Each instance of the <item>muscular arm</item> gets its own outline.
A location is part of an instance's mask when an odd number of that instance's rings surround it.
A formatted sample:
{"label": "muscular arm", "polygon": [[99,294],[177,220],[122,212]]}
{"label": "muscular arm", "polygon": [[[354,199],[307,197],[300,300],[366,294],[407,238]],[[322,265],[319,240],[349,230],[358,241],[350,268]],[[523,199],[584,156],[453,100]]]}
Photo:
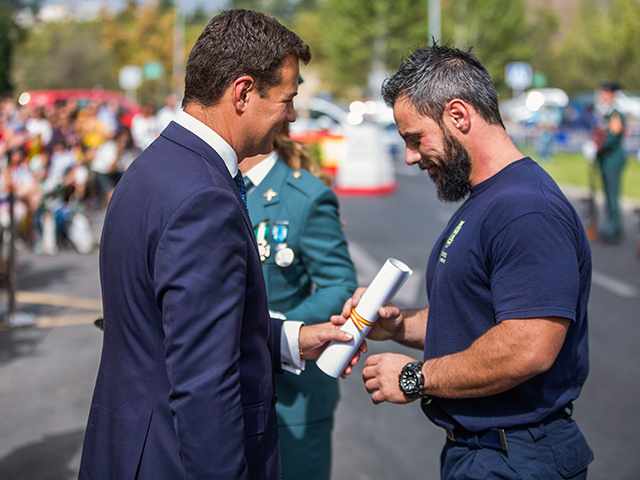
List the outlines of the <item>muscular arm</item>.
{"label": "muscular arm", "polygon": [[483,397],[506,391],[535,376],[548,370],[553,364],[563,344],[570,322],[570,320],[556,317],[506,320],[500,323],[479,338],[465,351],[427,361],[423,367],[425,378],[425,392],[439,397],[457,398]]}
{"label": "muscular arm", "polygon": [[[546,318],[504,320],[481,336],[467,349],[458,353],[428,360],[423,366],[425,381],[424,393],[444,398],[466,398],[486,396],[503,392],[551,368],[563,344],[570,321],[560,317],[545,317]],[[409,401],[398,388],[398,375],[404,365],[413,359],[399,354],[382,354],[369,357],[365,363],[363,375],[367,390],[372,396],[374,403],[386,401],[393,403],[405,403]]]}

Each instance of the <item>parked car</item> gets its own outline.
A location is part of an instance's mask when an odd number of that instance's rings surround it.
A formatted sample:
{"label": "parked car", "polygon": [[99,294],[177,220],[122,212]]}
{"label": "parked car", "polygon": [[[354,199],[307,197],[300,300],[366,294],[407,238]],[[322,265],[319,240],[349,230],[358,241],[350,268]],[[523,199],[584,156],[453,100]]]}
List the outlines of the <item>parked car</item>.
{"label": "parked car", "polygon": [[52,105],[59,101],[67,101],[72,100],[77,102],[80,109],[84,108],[89,102],[114,102],[118,107],[118,119],[121,124],[130,128],[133,116],[143,111],[142,107],[136,102],[130,99],[123,94],[117,91],[101,89],[54,89],[50,90],[31,90],[23,92],[19,97],[18,102],[24,106],[44,107]]}
{"label": "parked car", "polygon": [[530,123],[535,122],[538,111],[542,108],[565,108],[569,103],[569,98],[565,92],[558,88],[540,88],[529,90],[514,98],[505,100],[500,103],[500,109],[502,117],[506,122],[523,123]]}

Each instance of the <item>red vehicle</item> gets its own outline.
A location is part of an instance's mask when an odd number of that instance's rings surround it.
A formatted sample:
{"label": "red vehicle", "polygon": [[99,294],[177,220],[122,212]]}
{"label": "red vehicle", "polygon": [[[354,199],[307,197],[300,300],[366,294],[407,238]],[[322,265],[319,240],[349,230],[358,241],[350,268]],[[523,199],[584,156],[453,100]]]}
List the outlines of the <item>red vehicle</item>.
{"label": "red vehicle", "polygon": [[101,89],[53,89],[51,90],[32,90],[23,92],[18,99],[19,103],[24,106],[31,106],[35,107],[52,105],[57,101],[72,100],[77,102],[80,109],[84,108],[90,102],[115,102],[118,106],[118,117],[121,124],[130,128],[132,119],[135,114],[142,112],[142,107],[136,102],[128,98],[123,94],[117,91]]}

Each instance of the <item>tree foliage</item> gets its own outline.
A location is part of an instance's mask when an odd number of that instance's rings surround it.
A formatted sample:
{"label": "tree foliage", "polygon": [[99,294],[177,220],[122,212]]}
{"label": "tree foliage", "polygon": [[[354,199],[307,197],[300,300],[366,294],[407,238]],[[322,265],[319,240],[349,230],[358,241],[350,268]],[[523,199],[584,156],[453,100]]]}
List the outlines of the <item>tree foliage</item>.
{"label": "tree foliage", "polygon": [[139,5],[133,0],[128,0],[124,9],[118,12],[111,13],[104,9],[102,16],[102,36],[106,50],[113,56],[113,72],[115,76],[122,66],[131,65],[143,66],[149,62],[160,62],[163,67],[163,78],[150,80],[148,85],[142,87],[142,100],[150,99],[158,94],[170,91],[172,83],[173,59],[173,30],[175,9],[171,7],[170,2],[160,2],[148,1]]}
{"label": "tree foliage", "polygon": [[32,30],[28,40],[17,48],[16,57],[20,59],[16,64],[15,75],[16,83],[22,90],[31,89],[68,88],[89,88],[100,86],[107,88],[117,88],[117,79],[110,70],[112,58],[103,47],[99,22],[79,22],[67,21],[40,24],[37,29]]}
{"label": "tree foliage", "polygon": [[13,85],[11,79],[12,65],[14,46],[25,39],[25,30],[17,24],[15,18],[17,14],[25,10],[29,10],[33,13],[37,12],[40,6],[41,0],[3,0],[0,3],[0,95],[10,93],[13,89]]}
{"label": "tree foliage", "polygon": [[[359,95],[378,95],[369,88],[369,75],[373,72],[397,68],[401,57],[407,53],[409,47],[424,42],[428,37],[428,24],[427,20],[428,0],[398,0],[394,2],[383,0],[357,0],[346,2],[339,0],[326,0],[319,5],[316,18],[319,25],[313,30],[320,35],[309,41],[314,53],[318,52],[322,65],[315,67],[320,71],[329,91],[340,97],[351,97]],[[307,16],[307,25],[311,22],[311,18]]]}
{"label": "tree foliage", "polygon": [[534,55],[533,43],[531,37],[533,30],[533,22],[527,16],[525,0],[493,0],[489,2],[481,0],[450,0],[444,5],[443,14],[443,39],[450,38],[456,47],[471,47],[492,76],[496,85],[500,90],[504,85],[504,67],[507,62],[514,61],[522,61],[531,62]]}
{"label": "tree foliage", "polygon": [[[441,43],[473,48],[493,77],[499,92],[505,93],[504,70],[507,61],[525,61],[531,63],[535,72],[546,74],[550,86],[558,86],[570,92],[589,89],[603,79],[618,79],[628,88],[637,88],[640,81],[640,0],[577,0],[576,17],[567,31],[559,31],[559,16],[550,10],[534,9],[530,0],[442,0]],[[16,44],[15,12],[26,5],[37,6],[40,0],[4,0],[0,9],[0,91],[7,88],[8,57],[18,62],[12,78],[22,87],[30,86],[115,85],[120,67],[127,65],[142,65],[151,61],[160,61],[164,69],[163,79],[146,81],[140,90],[141,101],[168,90],[173,83],[173,50],[174,0],[128,0],[120,11],[103,11],[100,22],[85,22],[70,20],[58,26],[36,24],[29,32],[33,38],[19,47],[19,56],[7,54]],[[313,60],[307,70],[321,79],[321,88],[342,99],[377,95],[379,89],[370,81],[372,73],[393,73],[410,50],[430,44],[429,19],[429,0],[230,0],[230,7],[253,8],[272,15],[297,32],[312,48]],[[185,58],[205,25],[215,13],[200,8],[185,18]],[[47,75],[40,74],[46,67]]]}
{"label": "tree foliage", "polygon": [[576,18],[562,46],[555,53],[553,80],[556,85],[570,92],[582,90],[592,90],[596,84],[604,80],[619,80],[625,88],[638,88],[640,76],[640,2],[636,0],[579,0]]}

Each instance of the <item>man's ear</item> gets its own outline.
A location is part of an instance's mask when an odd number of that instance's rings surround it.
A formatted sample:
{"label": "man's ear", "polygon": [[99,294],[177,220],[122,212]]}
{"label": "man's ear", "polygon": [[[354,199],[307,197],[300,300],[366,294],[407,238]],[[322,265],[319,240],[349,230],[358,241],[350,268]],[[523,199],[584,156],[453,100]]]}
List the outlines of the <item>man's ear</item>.
{"label": "man's ear", "polygon": [[471,107],[465,102],[459,99],[454,99],[449,102],[445,108],[444,115],[452,127],[464,134],[468,133],[471,125]]}
{"label": "man's ear", "polygon": [[245,109],[250,97],[250,93],[256,90],[255,81],[251,76],[245,75],[234,80],[232,87],[232,98],[234,106],[238,112],[243,112]]}

